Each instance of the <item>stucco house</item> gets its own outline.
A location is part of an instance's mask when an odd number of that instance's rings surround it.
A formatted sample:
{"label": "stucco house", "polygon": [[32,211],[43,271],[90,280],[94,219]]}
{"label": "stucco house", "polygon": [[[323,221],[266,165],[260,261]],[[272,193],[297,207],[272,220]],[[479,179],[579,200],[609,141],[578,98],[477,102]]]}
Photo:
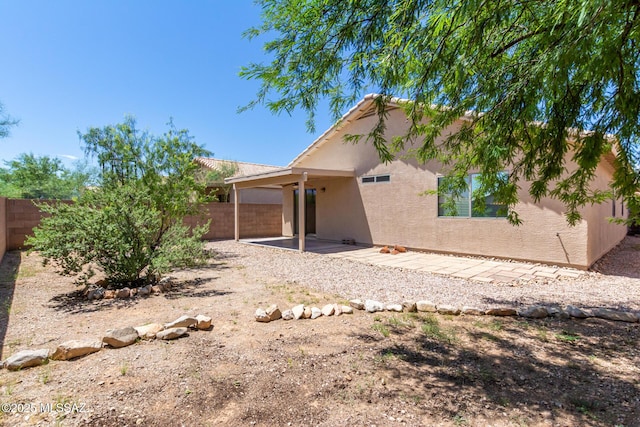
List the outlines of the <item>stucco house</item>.
{"label": "stucco house", "polygon": [[[209,171],[218,170],[232,171],[232,177],[247,176],[271,172],[281,169],[281,167],[268,165],[211,158],[202,157],[198,157],[193,160],[202,168],[205,173]],[[282,204],[282,198],[283,194],[280,186],[270,185],[259,186],[248,189],[239,194],[239,203],[252,204]],[[234,203],[236,195],[230,191],[230,185],[222,182],[212,182],[208,187],[209,191],[215,193],[219,202],[224,203]]]}
{"label": "stucco house", "polygon": [[[520,201],[515,208],[523,222],[520,226],[511,226],[498,209],[487,209],[483,218],[474,215],[470,198],[460,200],[456,216],[449,216],[436,195],[420,195],[427,190],[437,190],[442,168],[436,160],[423,164],[411,158],[399,158],[384,165],[372,144],[344,142],[346,134],[368,134],[376,122],[374,95],[368,95],[303,151],[285,168],[234,177],[226,180],[237,195],[257,186],[280,186],[283,199],[282,234],[286,236],[298,235],[300,251],[305,249],[305,234],[312,233],[319,239],[338,241],[350,238],[363,245],[401,245],[418,250],[506,258],[587,268],[621,241],[626,234],[626,226],[609,222],[609,218],[627,215],[620,199],[582,208],[583,219],[575,226],[569,226],[563,214],[565,208],[558,200],[546,199],[534,204],[525,184],[521,182]],[[386,131],[389,139],[404,132],[408,123],[403,110],[392,103],[388,114]],[[614,170],[613,156],[605,156],[598,167],[594,188],[605,189],[612,178]],[[238,204],[236,204],[236,240],[238,237]],[[474,177],[471,173],[469,181],[473,187]]]}

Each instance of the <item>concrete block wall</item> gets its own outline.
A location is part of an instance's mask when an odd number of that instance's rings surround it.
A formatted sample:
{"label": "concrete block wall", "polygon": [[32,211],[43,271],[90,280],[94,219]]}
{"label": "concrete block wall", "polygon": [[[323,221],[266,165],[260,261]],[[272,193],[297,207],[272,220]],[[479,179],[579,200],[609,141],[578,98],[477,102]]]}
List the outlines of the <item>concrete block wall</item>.
{"label": "concrete block wall", "polygon": [[[282,205],[276,204],[240,204],[240,238],[259,237],[267,237],[280,236],[282,233]],[[216,239],[230,239],[234,238],[234,205],[229,203],[214,203],[206,204],[204,217],[189,217],[184,220],[187,224],[193,226],[206,222],[207,219],[211,219],[209,231],[202,237],[207,240]]]}
{"label": "concrete block wall", "polygon": [[0,261],[1,261],[6,251],[7,245],[7,237],[6,216],[6,205],[7,199],[3,197],[0,197]]}
{"label": "concrete block wall", "polygon": [[7,199],[6,204],[6,223],[7,245],[6,250],[10,250],[23,249],[26,237],[32,233],[33,228],[39,224],[43,214],[35,204],[33,200],[25,199]]}
{"label": "concrete block wall", "polygon": [[[5,251],[25,248],[25,239],[39,223],[44,214],[37,207],[32,200],[0,198],[0,261]],[[267,237],[280,236],[282,232],[282,206],[277,204],[240,204],[240,237]],[[206,240],[215,239],[230,239],[234,237],[234,205],[227,203],[209,203],[205,208],[205,217],[189,217],[184,221],[191,226],[205,222],[210,218],[211,222],[209,231],[202,237]]]}

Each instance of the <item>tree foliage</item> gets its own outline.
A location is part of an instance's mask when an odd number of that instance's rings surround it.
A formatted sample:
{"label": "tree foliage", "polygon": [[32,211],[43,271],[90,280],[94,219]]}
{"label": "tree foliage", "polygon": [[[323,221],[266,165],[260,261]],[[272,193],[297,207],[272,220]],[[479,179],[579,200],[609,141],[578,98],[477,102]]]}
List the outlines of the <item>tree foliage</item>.
{"label": "tree foliage", "polygon": [[[512,0],[495,1],[487,0],[260,0],[263,24],[246,32],[247,37],[267,36],[265,48],[272,62],[250,64],[241,71],[242,77],[261,80],[261,88],[251,106],[262,103],[277,113],[301,108],[308,111],[310,129],[320,101],[328,99],[335,118],[368,91],[384,94],[376,99],[379,123],[365,138],[376,147],[383,161],[391,161],[399,150],[409,147],[419,160],[439,159],[445,166],[453,189],[464,187],[463,181],[469,170],[479,170],[484,176],[482,191],[498,189],[499,202],[514,206],[521,181],[530,181],[529,190],[535,201],[550,195],[564,202],[570,224],[580,220],[579,207],[610,196],[589,189],[601,157],[615,148],[618,172],[611,188],[619,195],[632,197],[640,182],[637,172],[640,125],[640,3],[635,0],[604,1],[570,0],[543,2]],[[385,110],[392,94],[409,100],[404,105],[410,124],[407,133],[391,141],[385,140]],[[475,112],[458,132],[435,144],[443,130],[471,110]],[[501,170],[510,170],[508,182],[492,179]],[[517,213],[511,211],[509,221],[519,223]],[[568,162],[576,163],[578,167],[569,173]]]}
{"label": "tree foliage", "polygon": [[205,185],[196,178],[199,168],[193,161],[194,157],[210,154],[194,142],[186,130],[177,130],[170,122],[168,131],[159,138],[137,130],[134,118],[127,118],[122,124],[100,128],[91,128],[79,137],[84,141],[87,155],[96,159],[100,169],[98,184],[95,189],[83,193],[75,203],[40,204],[40,209],[52,215],[43,220],[27,243],[40,252],[47,263],[52,263],[61,274],[76,276],[81,283],[93,276],[96,268],[105,274],[108,281],[117,286],[154,282],[164,273],[174,268],[198,265],[206,260],[202,236],[208,228],[208,223],[194,229],[185,226],[182,221],[186,215],[198,215],[200,202],[204,199]]}
{"label": "tree foliage", "polygon": [[0,139],[8,137],[10,133],[10,128],[18,124],[18,120],[12,118],[7,114],[6,114],[4,110],[4,106],[0,103]]}
{"label": "tree foliage", "polygon": [[228,201],[229,195],[232,188],[232,185],[224,183],[224,179],[232,177],[238,172],[238,166],[237,162],[231,161],[219,161],[215,167],[209,170],[205,171],[204,179],[208,187],[214,188],[214,191],[218,194],[216,197],[224,196],[224,201]]}
{"label": "tree foliage", "polygon": [[16,198],[47,199],[71,199],[80,195],[92,181],[92,171],[85,163],[77,163],[74,168],[66,168],[59,159],[47,156],[36,156],[31,153],[24,153],[14,160],[5,162],[7,168],[0,168],[0,196]]}

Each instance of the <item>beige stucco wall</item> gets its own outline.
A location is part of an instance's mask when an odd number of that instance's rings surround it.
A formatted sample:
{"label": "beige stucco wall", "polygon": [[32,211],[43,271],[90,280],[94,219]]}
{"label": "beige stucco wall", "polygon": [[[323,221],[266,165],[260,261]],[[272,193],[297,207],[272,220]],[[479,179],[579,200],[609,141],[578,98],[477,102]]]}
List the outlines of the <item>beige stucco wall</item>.
{"label": "beige stucco wall", "polygon": [[[587,257],[590,265],[592,264],[618,244],[625,236],[627,231],[627,227],[622,225],[616,224],[611,221],[613,213],[612,204],[615,203],[615,218],[627,218],[627,209],[623,207],[622,200],[617,200],[609,200],[598,205],[590,207],[584,211],[584,216],[588,224],[588,238]],[[606,162],[602,162],[598,167],[593,187],[604,191],[607,187],[609,179],[613,172],[613,167]]]}
{"label": "beige stucco wall", "polygon": [[[515,207],[524,224],[515,228],[502,218],[438,218],[437,213],[437,195],[421,196],[420,192],[437,189],[437,175],[442,168],[436,161],[421,165],[412,159],[401,159],[385,165],[380,162],[374,148],[369,144],[345,144],[342,139],[345,133],[367,133],[377,118],[369,117],[357,120],[335,135],[331,141],[301,160],[295,166],[314,168],[355,168],[356,179],[339,178],[308,181],[307,186],[317,188],[316,211],[316,235],[320,238],[335,240],[350,238],[365,244],[398,244],[417,249],[528,260],[586,268],[624,237],[625,227],[606,223],[601,219],[605,206],[585,210],[585,217],[575,228],[567,225],[562,204],[548,198],[536,204],[530,198],[525,184],[520,193],[521,202]],[[290,235],[287,226],[292,221],[293,209],[292,188],[284,188],[283,234]],[[402,133],[406,122],[401,111],[391,111],[388,123],[388,137]],[[361,183],[362,175],[390,174],[391,181],[386,183]],[[603,185],[608,180],[610,172],[604,169],[598,172]]]}
{"label": "beige stucco wall", "polygon": [[[278,188],[248,188],[239,190],[239,202],[243,204],[282,204],[282,191]],[[233,203],[235,199],[233,191],[230,194],[230,202]]]}
{"label": "beige stucco wall", "polygon": [[284,187],[282,191],[282,235],[289,237],[294,235],[294,189],[292,185]]}

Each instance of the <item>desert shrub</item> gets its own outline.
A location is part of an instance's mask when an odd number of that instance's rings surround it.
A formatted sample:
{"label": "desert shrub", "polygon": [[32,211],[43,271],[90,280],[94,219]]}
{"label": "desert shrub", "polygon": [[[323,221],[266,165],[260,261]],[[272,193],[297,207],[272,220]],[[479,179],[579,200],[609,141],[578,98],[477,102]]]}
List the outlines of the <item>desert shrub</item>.
{"label": "desert shrub", "polygon": [[85,283],[99,269],[115,287],[155,282],[165,273],[175,268],[194,266],[206,262],[206,254],[201,237],[208,228],[208,223],[192,229],[182,223],[185,216],[198,214],[205,192],[205,184],[195,179],[199,168],[193,161],[194,157],[210,154],[194,143],[186,130],[176,130],[171,123],[169,131],[159,138],[137,131],[133,118],[127,118],[123,124],[101,128],[92,128],[85,134],[80,134],[88,156],[97,158],[100,170],[99,186],[82,194],[75,203],[39,204],[41,210],[51,215],[41,222],[26,243],[42,254],[45,264],[52,264],[60,274],[75,276],[79,283]]}

